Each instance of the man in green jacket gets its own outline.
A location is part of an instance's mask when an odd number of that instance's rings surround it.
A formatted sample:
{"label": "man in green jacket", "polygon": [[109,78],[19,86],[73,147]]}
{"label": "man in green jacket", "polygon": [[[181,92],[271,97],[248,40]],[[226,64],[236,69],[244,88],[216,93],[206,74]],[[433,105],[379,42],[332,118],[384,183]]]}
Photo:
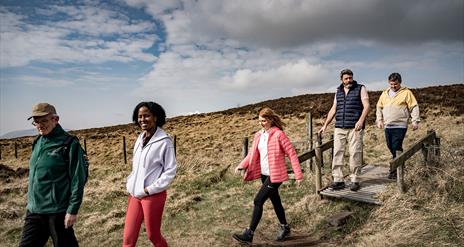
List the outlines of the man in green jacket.
{"label": "man in green jacket", "polygon": [[34,144],[29,166],[28,198],[27,209],[22,235],[19,246],[44,246],[51,235],[55,247],[62,246],[79,246],[74,233],[73,226],[76,222],[79,208],[82,202],[87,169],[84,156],[84,152],[77,139],[73,138],[69,145],[64,144],[70,135],[58,124],[59,117],[56,113],[55,107],[47,103],[40,103],[33,106],[31,118],[34,118],[32,123],[40,134]]}

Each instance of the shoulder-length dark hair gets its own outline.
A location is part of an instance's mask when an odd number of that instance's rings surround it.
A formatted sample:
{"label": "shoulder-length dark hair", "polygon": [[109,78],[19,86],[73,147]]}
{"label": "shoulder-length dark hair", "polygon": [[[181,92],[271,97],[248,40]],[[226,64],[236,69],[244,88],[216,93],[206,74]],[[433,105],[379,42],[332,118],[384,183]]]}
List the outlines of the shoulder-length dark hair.
{"label": "shoulder-length dark hair", "polygon": [[271,122],[271,126],[274,126],[282,130],[285,125],[285,123],[283,123],[279,115],[276,114],[272,109],[268,107],[265,107],[260,110],[259,115],[260,116],[270,121]]}
{"label": "shoulder-length dark hair", "polygon": [[154,102],[140,102],[135,108],[133,112],[132,119],[134,124],[138,126],[139,126],[138,119],[138,113],[140,108],[143,107],[147,107],[152,114],[156,117],[156,126],[161,127],[165,124],[166,120],[166,114],[164,109],[158,104]]}

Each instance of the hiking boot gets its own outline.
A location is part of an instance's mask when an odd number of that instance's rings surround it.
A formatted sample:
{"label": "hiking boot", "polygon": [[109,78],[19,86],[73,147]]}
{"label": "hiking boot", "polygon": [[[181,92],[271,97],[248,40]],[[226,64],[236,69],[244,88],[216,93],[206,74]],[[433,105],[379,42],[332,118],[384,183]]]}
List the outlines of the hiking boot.
{"label": "hiking boot", "polygon": [[343,182],[332,182],[329,186],[330,189],[335,190],[340,190],[345,188],[345,183]]}
{"label": "hiking boot", "polygon": [[290,234],[290,226],[289,228],[288,224],[284,225],[280,224],[278,230],[276,241],[284,241],[286,237]]}
{"label": "hiking boot", "polygon": [[389,172],[388,179],[393,179],[393,180],[397,178],[397,171],[395,170],[393,170]]}
{"label": "hiking boot", "polygon": [[353,191],[358,191],[360,188],[360,183],[358,182],[353,182],[350,186],[350,190]]}
{"label": "hiking boot", "polygon": [[253,231],[251,230],[252,229],[246,228],[242,234],[233,234],[233,238],[243,244],[250,245],[252,244],[253,236]]}

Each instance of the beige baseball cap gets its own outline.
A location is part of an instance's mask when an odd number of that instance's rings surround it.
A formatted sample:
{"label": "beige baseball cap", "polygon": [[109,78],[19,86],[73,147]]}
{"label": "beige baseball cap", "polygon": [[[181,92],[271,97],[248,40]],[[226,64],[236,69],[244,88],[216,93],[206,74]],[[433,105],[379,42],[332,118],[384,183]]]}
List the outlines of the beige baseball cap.
{"label": "beige baseball cap", "polygon": [[29,120],[33,117],[38,117],[45,116],[49,114],[56,114],[56,110],[54,106],[50,104],[46,103],[39,103],[35,105],[34,105],[32,109],[32,115],[27,119]]}

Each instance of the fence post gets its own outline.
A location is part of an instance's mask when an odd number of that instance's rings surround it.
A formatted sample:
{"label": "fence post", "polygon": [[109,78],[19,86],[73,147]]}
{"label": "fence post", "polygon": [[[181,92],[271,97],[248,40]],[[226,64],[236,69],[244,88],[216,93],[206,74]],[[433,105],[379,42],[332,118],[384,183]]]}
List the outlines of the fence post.
{"label": "fence post", "polygon": [[242,148],[242,157],[245,158],[247,156],[248,152],[248,137],[246,137],[243,139]]}
{"label": "fence post", "polygon": [[173,138],[173,142],[175,157],[177,154],[177,137],[175,134]]}
{"label": "fence post", "polygon": [[124,159],[124,163],[127,164],[126,148],[126,140],[124,135],[123,137],[123,149]]}
{"label": "fence post", "polygon": [[397,182],[399,193],[402,194],[405,192],[404,177],[404,162],[398,166],[397,169]]}
{"label": "fence post", "polygon": [[14,150],[15,158],[17,159],[18,158],[17,147],[17,143],[15,140],[14,145]]}
{"label": "fence post", "polygon": [[87,155],[87,147],[86,138],[84,138],[84,150]]}
{"label": "fence post", "polygon": [[316,156],[315,159],[316,167],[315,171],[316,179],[316,195],[321,190],[322,186],[322,181],[321,168],[323,163],[322,158],[322,152],[320,147],[322,144],[322,139],[320,134],[318,132],[317,137],[317,139],[315,151]]}
{"label": "fence post", "polygon": [[441,141],[439,137],[436,137],[435,140],[435,156],[436,154],[435,158],[437,162],[440,162],[441,150],[440,152],[441,146],[440,148]]}
{"label": "fence post", "polygon": [[428,161],[429,155],[428,144],[422,143],[422,146],[421,151],[423,155],[424,161],[425,164],[428,165],[429,159]]}
{"label": "fence post", "polygon": [[[312,150],[313,148],[313,125],[312,116],[311,112],[308,112],[307,117],[307,123],[308,141],[308,146],[309,150]],[[309,167],[310,171],[314,171],[313,164],[313,160],[311,157],[307,162],[307,166]]]}

